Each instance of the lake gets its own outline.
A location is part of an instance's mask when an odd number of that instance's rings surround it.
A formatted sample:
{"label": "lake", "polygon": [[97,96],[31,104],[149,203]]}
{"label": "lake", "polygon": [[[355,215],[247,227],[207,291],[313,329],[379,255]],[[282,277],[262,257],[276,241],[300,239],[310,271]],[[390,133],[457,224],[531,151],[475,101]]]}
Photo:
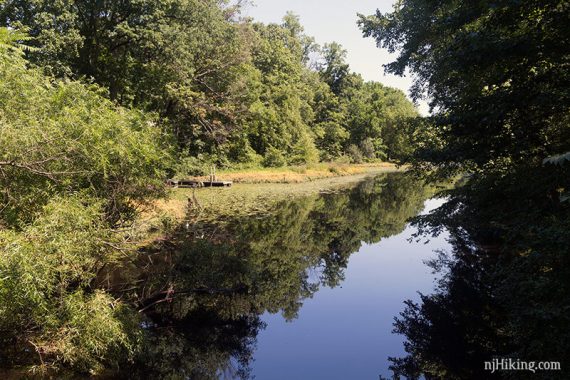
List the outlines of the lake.
{"label": "lake", "polygon": [[433,199],[434,189],[403,173],[389,173],[366,179],[350,187],[280,201],[267,212],[224,220],[220,223],[196,223],[180,229],[174,238],[157,244],[141,254],[138,259],[113,274],[114,292],[137,298],[145,317],[144,328],[150,343],[141,359],[128,368],[131,375],[167,378],[214,379],[218,378],[297,379],[376,379],[390,374],[388,357],[403,356],[403,337],[392,333],[394,318],[405,308],[404,300],[419,300],[418,292],[430,293],[434,287],[434,275],[424,261],[436,258],[436,251],[448,248],[445,234],[428,242],[416,239],[408,219],[442,204],[443,200]]}

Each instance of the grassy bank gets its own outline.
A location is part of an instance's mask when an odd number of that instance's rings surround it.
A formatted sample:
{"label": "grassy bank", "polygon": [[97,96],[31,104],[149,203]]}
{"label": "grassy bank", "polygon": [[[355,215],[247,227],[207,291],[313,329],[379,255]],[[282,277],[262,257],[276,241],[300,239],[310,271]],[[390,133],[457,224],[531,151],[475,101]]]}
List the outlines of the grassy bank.
{"label": "grassy bank", "polygon": [[[278,168],[263,168],[241,169],[219,170],[216,172],[218,180],[223,180],[232,181],[236,183],[301,183],[313,181],[319,179],[343,176],[348,176],[398,170],[396,166],[391,163],[380,162],[376,163],[356,164],[330,163],[322,163],[309,165]],[[210,177],[204,176],[195,178],[202,180],[206,180]]]}
{"label": "grassy bank", "polygon": [[303,167],[296,167],[273,169],[261,169],[241,171],[221,171],[217,172],[219,180],[231,180],[235,182],[231,188],[172,189],[168,198],[157,201],[144,211],[134,228],[141,234],[153,236],[165,232],[187,220],[194,222],[206,222],[213,221],[222,222],[230,217],[261,214],[265,212],[277,202],[294,197],[304,196],[327,191],[334,191],[351,186],[369,176],[401,170],[392,164],[383,163],[379,164],[344,165],[320,164],[309,168]]}

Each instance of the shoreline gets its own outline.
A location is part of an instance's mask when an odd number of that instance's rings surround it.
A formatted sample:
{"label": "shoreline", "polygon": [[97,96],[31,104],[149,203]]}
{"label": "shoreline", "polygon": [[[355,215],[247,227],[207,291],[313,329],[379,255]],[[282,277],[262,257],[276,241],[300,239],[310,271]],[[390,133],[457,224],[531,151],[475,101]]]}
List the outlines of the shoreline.
{"label": "shoreline", "polygon": [[[368,177],[395,172],[403,172],[407,169],[388,163],[379,164],[337,165],[341,170],[329,171],[329,165],[321,165],[319,169],[309,168],[303,173],[304,167],[295,168],[263,169],[248,171],[218,171],[219,180],[234,180],[233,186],[226,188],[201,188],[197,189],[175,188],[170,190],[167,198],[156,200],[142,211],[133,228],[140,240],[146,242],[159,236],[170,232],[176,227],[187,221],[194,223],[205,222],[223,221],[236,216],[258,215],[264,213],[279,201],[330,191],[337,191],[355,184]],[[199,204],[190,203],[194,198]]]}
{"label": "shoreline", "polygon": [[[358,164],[346,164],[345,163],[322,163],[310,165],[296,166],[276,168],[231,169],[217,171],[217,179],[221,181],[231,181],[236,183],[260,184],[265,183],[303,183],[317,180],[325,178],[331,178],[369,173],[392,171],[399,171],[403,169],[395,164],[387,162],[368,163]],[[209,181],[209,176],[197,176],[192,179],[202,181]]]}

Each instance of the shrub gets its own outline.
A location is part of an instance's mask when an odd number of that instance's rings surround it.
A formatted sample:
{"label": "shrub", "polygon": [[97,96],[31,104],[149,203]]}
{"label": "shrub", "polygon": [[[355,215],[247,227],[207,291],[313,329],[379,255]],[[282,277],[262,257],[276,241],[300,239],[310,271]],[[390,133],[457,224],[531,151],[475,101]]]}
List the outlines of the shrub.
{"label": "shrub", "polygon": [[357,146],[353,144],[349,145],[346,151],[346,153],[350,158],[351,163],[362,163],[363,161],[363,155],[358,146]]}
{"label": "shrub", "polygon": [[133,357],[139,337],[135,314],[101,290],[91,290],[91,283],[99,269],[114,259],[116,251],[114,247],[121,245],[115,234],[105,225],[101,203],[78,195],[68,198],[55,198],[46,205],[37,219],[21,231],[0,230],[0,343],[0,357],[9,355],[4,351],[17,346],[16,356],[35,350],[41,359],[36,361],[46,366],[53,367],[70,366],[77,370],[96,372],[104,367]]}
{"label": "shrub", "polygon": [[140,112],[118,107],[97,93],[97,88],[70,81],[55,82],[36,68],[29,68],[18,50],[0,42],[0,137],[0,187],[3,191],[0,207],[3,211],[1,218],[9,225],[30,222],[35,214],[52,196],[83,191],[93,196],[108,200],[105,204],[109,221],[113,223],[130,215],[134,204],[162,195],[165,170],[170,163],[169,149],[153,117]]}
{"label": "shrub", "polygon": [[287,162],[282,152],[275,148],[271,146],[267,150],[264,156],[263,165],[266,167],[279,167],[286,166]]}
{"label": "shrub", "polygon": [[200,157],[184,157],[180,158],[175,166],[176,177],[183,178],[189,176],[203,176],[209,174],[211,165],[206,162]]}
{"label": "shrub", "polygon": [[313,140],[308,136],[304,134],[300,138],[294,146],[293,149],[291,158],[290,163],[294,165],[298,165],[315,163],[319,161],[319,152],[315,145]]}
{"label": "shrub", "polygon": [[374,160],[376,157],[376,150],[373,142],[371,138],[367,138],[363,140],[362,140],[360,144],[360,151],[361,151],[364,158],[368,161]]}

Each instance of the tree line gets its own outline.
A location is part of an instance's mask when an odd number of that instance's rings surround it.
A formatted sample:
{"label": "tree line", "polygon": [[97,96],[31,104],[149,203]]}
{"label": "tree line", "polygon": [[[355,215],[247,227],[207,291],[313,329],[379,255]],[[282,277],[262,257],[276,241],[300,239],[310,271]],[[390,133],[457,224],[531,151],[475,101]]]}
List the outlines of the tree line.
{"label": "tree line", "polygon": [[360,75],[353,73],[346,62],[346,52],[337,42],[318,46],[312,37],[305,34],[297,16],[288,13],[281,24],[264,24],[240,16],[241,5],[218,0],[104,1],[34,1],[9,1],[0,6],[0,25],[24,31],[32,37],[26,44],[37,48],[26,52],[27,59],[51,78],[68,79],[97,84],[107,98],[120,105],[156,115],[162,131],[170,137],[179,165],[175,168],[183,173],[199,170],[202,163],[213,163],[223,166],[276,166],[306,164],[322,160],[346,159],[355,162],[378,159],[401,159],[410,144],[404,132],[408,124],[419,114],[402,92],[373,82],[365,82]]}

